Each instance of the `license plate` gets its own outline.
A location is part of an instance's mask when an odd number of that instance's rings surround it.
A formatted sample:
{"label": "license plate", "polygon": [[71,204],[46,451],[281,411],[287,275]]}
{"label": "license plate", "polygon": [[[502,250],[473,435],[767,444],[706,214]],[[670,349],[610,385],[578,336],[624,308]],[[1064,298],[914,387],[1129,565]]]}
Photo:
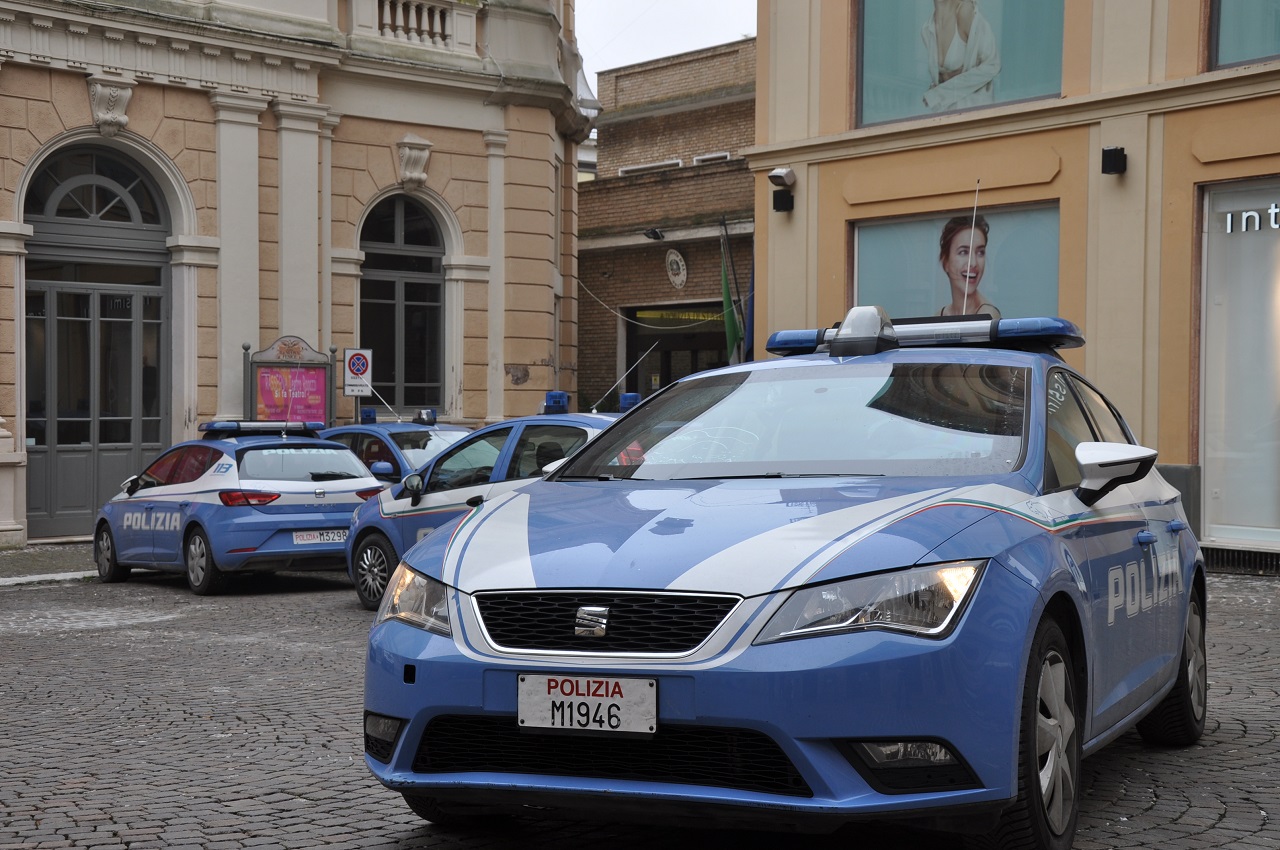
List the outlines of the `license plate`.
{"label": "license plate", "polygon": [[637,678],[608,678],[573,675],[525,675],[518,676],[518,718],[521,728],[607,733],[636,733],[648,735],[655,732],[657,713],[656,680]]}
{"label": "license plate", "polygon": [[293,541],[295,545],[302,545],[324,543],[340,543],[346,541],[347,529],[335,530],[297,531],[293,532]]}

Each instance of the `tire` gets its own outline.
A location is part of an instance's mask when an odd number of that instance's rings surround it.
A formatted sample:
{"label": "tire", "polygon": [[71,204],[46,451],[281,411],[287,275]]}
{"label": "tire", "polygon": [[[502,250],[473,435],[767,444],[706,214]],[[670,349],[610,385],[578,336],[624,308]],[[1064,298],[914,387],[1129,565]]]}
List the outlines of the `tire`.
{"label": "tire", "polygon": [[368,536],[359,543],[352,557],[352,576],[356,591],[362,606],[368,610],[378,610],[397,559],[393,547],[383,535],[375,533]]}
{"label": "tire", "polygon": [[119,564],[113,536],[108,525],[104,522],[99,527],[94,539],[94,557],[97,567],[99,581],[103,583],[113,583],[125,581],[129,578],[131,571],[130,567]]}
{"label": "tire", "polygon": [[1041,622],[1034,639],[1023,691],[1019,744],[1016,801],[1002,812],[996,829],[988,835],[970,838],[968,847],[1004,850],[1071,850],[1079,811],[1079,783],[1081,752],[1078,702],[1071,649],[1059,625],[1049,618]]}
{"label": "tire", "polygon": [[1147,744],[1170,746],[1187,746],[1199,740],[1204,731],[1207,712],[1207,665],[1205,645],[1205,617],[1203,599],[1198,589],[1191,594],[1178,675],[1173,688],[1166,696],[1137,726],[1140,735]]}
{"label": "tire", "polygon": [[455,830],[501,829],[509,826],[511,822],[509,816],[489,807],[454,803],[444,803],[433,797],[407,794],[403,795],[406,803],[415,814],[443,829]]}
{"label": "tire", "polygon": [[186,569],[188,583],[192,591],[198,596],[213,595],[221,591],[225,583],[225,574],[216,566],[206,534],[197,528],[189,534],[184,548]]}

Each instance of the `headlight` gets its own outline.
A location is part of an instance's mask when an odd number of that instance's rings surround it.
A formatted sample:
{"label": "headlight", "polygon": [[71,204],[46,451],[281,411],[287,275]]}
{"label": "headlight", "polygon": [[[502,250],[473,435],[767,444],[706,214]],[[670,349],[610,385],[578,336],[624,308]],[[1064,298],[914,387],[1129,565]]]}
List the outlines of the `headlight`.
{"label": "headlight", "polygon": [[402,562],[398,566],[390,581],[375,619],[374,626],[388,619],[397,619],[446,637],[451,634],[448,606],[448,587],[442,583],[412,570]]}
{"label": "headlight", "polygon": [[986,561],[966,561],[938,564],[797,589],[772,618],[754,642],[761,643],[872,628],[893,630],[934,637],[945,636],[953,626],[977,582]]}

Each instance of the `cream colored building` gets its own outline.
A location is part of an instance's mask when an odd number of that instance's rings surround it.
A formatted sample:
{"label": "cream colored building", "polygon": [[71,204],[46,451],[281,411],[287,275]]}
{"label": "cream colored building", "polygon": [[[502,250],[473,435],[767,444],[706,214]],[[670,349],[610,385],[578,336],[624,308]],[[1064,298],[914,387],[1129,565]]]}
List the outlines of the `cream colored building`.
{"label": "cream colored building", "polygon": [[[977,0],[975,17],[957,26],[933,0],[761,0],[758,26],[757,145],[749,155],[756,177],[757,347],[771,329],[829,325],[854,304],[892,300],[904,311],[936,313],[949,297],[940,267],[940,226],[949,218],[983,216],[990,228],[982,291],[1007,317],[1054,312],[1082,325],[1088,344],[1066,355],[1120,405],[1139,441],[1158,448],[1163,466],[1185,494],[1202,540],[1222,562],[1274,570],[1280,557],[1280,160],[1280,4],[1184,0]],[[793,169],[793,212],[772,212],[771,170]]]}
{"label": "cream colored building", "polygon": [[[546,391],[576,389],[576,147],[590,132],[594,109],[574,38],[572,0],[126,0],[117,3],[7,2],[0,5],[0,471],[0,545],[90,533],[94,512],[125,477],[171,442],[193,436],[200,421],[286,411],[349,421],[358,405],[377,407],[383,416],[432,406],[442,419],[476,423],[536,412]],[[387,402],[343,395],[344,353],[353,347],[373,350],[373,385]],[[335,362],[329,387],[283,388],[312,350]],[[246,368],[249,354],[285,363],[270,374]]]}

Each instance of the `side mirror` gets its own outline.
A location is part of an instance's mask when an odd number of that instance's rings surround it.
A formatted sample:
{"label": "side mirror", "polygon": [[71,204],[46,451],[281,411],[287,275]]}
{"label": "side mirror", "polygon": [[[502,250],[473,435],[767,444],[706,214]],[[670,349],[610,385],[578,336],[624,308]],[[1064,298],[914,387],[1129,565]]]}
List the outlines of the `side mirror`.
{"label": "side mirror", "polygon": [[548,463],[541,468],[541,474],[546,475],[556,470],[562,466],[567,462],[568,457],[555,460]]}
{"label": "side mirror", "polygon": [[139,488],[140,484],[140,476],[135,474],[131,476],[121,483],[120,489],[131,497]]}
{"label": "side mirror", "polygon": [[371,474],[376,478],[392,481],[396,480],[396,471],[393,465],[387,461],[376,461],[370,467]]}
{"label": "side mirror", "polygon": [[415,472],[405,477],[403,481],[404,492],[410,495],[411,499],[411,504],[414,506],[418,505],[424,490],[424,483],[421,474]]}
{"label": "side mirror", "polygon": [[1121,485],[1144,479],[1154,466],[1157,456],[1156,450],[1124,443],[1084,442],[1077,445],[1075,452],[1076,460],[1082,475],[1082,480],[1075,493],[1085,505],[1091,506]]}

